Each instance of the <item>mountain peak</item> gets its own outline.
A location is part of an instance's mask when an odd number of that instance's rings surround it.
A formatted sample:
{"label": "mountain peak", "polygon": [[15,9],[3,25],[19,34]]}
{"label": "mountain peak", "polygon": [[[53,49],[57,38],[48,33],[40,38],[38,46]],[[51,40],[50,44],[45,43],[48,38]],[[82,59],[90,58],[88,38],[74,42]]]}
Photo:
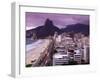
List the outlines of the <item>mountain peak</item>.
{"label": "mountain peak", "polygon": [[48,17],[45,22],[45,26],[53,26],[53,23]]}

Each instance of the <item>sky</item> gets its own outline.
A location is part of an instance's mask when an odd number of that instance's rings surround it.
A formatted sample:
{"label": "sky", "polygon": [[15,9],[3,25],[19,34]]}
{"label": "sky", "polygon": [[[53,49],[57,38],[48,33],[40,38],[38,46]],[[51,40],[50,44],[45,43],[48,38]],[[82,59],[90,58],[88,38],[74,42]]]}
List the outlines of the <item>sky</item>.
{"label": "sky", "polygon": [[89,25],[89,15],[85,15],[75,14],[65,14],[51,13],[39,13],[31,12],[27,12],[25,13],[25,17],[26,21],[25,19],[26,24],[26,28],[27,30],[35,28],[39,26],[45,25],[44,24],[46,19],[48,18],[53,21],[53,24],[59,28],[65,28],[67,25],[81,23],[81,24],[85,24]]}

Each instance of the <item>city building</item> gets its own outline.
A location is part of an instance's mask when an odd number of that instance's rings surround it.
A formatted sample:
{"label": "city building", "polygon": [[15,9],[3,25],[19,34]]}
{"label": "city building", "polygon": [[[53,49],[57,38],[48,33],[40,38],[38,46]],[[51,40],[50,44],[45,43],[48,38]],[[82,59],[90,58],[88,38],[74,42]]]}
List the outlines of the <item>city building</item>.
{"label": "city building", "polygon": [[67,65],[69,62],[69,58],[67,54],[57,53],[54,55],[53,56],[53,66],[58,65]]}
{"label": "city building", "polygon": [[82,56],[82,55],[79,49],[77,50],[75,50],[74,58],[74,62],[75,61],[79,64],[81,64]]}
{"label": "city building", "polygon": [[89,63],[89,47],[84,45],[84,53],[83,60],[86,62],[84,63]]}

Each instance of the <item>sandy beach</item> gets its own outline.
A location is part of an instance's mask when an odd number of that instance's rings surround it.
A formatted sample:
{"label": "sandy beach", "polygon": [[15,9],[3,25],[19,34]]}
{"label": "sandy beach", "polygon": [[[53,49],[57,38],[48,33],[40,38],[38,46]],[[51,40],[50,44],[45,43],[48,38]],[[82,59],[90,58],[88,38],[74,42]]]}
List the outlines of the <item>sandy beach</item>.
{"label": "sandy beach", "polygon": [[43,53],[48,46],[49,46],[50,42],[50,40],[48,39],[40,39],[42,40],[37,40],[37,41],[31,44],[27,45],[26,50],[26,65],[29,64],[35,64],[38,60],[41,55],[42,53],[43,55]]}

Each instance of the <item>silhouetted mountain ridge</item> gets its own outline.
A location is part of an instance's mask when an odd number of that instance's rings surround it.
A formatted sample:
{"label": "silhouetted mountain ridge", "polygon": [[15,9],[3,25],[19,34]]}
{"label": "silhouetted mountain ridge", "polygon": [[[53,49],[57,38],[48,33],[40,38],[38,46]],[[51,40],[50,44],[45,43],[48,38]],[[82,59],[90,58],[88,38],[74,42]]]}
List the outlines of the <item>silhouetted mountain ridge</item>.
{"label": "silhouetted mountain ridge", "polygon": [[53,36],[55,32],[59,32],[57,33],[60,34],[64,32],[70,32],[79,33],[80,32],[86,35],[89,35],[89,25],[81,24],[80,23],[76,24],[67,25],[66,28],[60,29],[56,26],[54,25],[52,20],[47,19],[44,24],[43,26],[39,26],[34,29],[33,29],[26,31],[26,37],[31,37],[33,34],[34,32],[36,34],[37,38],[44,38],[50,36],[50,35]]}
{"label": "silhouetted mountain ridge", "polygon": [[69,32],[80,33],[78,32],[85,34],[85,35],[89,35],[89,25],[87,25],[78,23],[76,24],[67,25],[66,28],[62,29],[62,32]]}
{"label": "silhouetted mountain ridge", "polygon": [[56,31],[57,32],[58,32],[59,34],[60,30],[57,26],[55,26],[51,20],[47,19],[45,22],[45,25],[37,27],[36,29],[35,27],[36,34],[38,38],[43,38],[51,35],[52,37]]}

